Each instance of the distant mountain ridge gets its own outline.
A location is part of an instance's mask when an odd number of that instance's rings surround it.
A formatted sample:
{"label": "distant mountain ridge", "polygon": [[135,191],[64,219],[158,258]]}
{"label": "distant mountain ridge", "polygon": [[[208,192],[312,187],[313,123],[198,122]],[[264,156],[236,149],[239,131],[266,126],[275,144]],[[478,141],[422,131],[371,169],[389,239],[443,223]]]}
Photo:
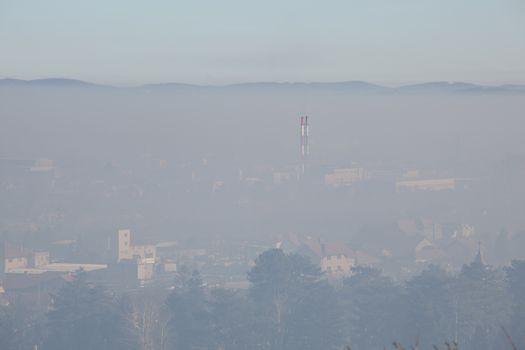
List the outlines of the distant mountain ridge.
{"label": "distant mountain ridge", "polygon": [[484,85],[461,82],[431,82],[393,87],[388,87],[363,81],[321,82],[253,82],[224,85],[201,85],[171,82],[165,83],[147,84],[131,87],[117,87],[109,85],[97,84],[79,80],[62,78],[49,78],[36,80],[0,79],[0,87],[57,88],[101,88],[124,89],[139,89],[181,92],[213,91],[260,92],[295,92],[333,92],[354,94],[389,95],[435,95],[460,94],[464,95],[495,94],[507,95],[520,94],[525,94],[525,85],[508,84],[502,85]]}
{"label": "distant mountain ridge", "polygon": [[108,87],[110,86],[92,83],[80,80],[73,79],[59,78],[51,78],[31,80],[11,79],[0,79],[0,86],[25,87]]}

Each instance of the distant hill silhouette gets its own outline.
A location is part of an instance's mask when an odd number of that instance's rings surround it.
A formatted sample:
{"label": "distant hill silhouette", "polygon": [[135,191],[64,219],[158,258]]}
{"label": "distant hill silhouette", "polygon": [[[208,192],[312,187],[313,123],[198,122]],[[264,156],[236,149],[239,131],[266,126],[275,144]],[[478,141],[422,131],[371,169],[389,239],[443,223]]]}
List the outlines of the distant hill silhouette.
{"label": "distant hill silhouette", "polygon": [[45,79],[30,80],[10,79],[0,79],[0,86],[25,87],[108,87],[110,86],[96,84],[79,80],[72,79],[58,78],[49,78]]}
{"label": "distant hill silhouette", "polygon": [[179,92],[220,91],[251,92],[323,92],[353,94],[380,95],[473,95],[495,94],[508,95],[525,94],[525,85],[510,85],[512,84],[493,86],[483,85],[461,82],[431,82],[394,87],[388,87],[361,81],[327,82],[256,82],[242,83],[218,86],[210,85],[199,85],[173,82],[141,85],[133,87],[116,87],[91,83],[79,80],[59,78],[50,78],[48,79],[29,80],[9,79],[0,79],[0,87],[55,88],[101,88],[157,90]]}

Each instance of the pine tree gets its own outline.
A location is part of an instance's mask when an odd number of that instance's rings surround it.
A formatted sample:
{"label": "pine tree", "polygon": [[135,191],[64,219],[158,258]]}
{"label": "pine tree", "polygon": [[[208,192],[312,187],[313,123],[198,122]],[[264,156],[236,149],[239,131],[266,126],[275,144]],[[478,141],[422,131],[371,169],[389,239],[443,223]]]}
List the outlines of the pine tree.
{"label": "pine tree", "polygon": [[525,348],[525,260],[514,260],[509,267],[505,269],[507,282],[509,293],[512,299],[512,305],[511,324],[509,327],[509,336],[511,336],[517,347],[521,349]]}
{"label": "pine tree", "polygon": [[419,338],[422,346],[428,347],[433,344],[441,344],[445,341],[455,339],[455,328],[456,318],[453,288],[454,277],[449,275],[443,270],[436,266],[430,266],[419,275],[407,282],[406,287],[406,295],[404,304],[404,308],[407,310],[404,327],[408,337],[414,339]]}
{"label": "pine tree", "polygon": [[360,349],[380,349],[388,345],[394,340],[404,341],[402,324],[405,317],[405,311],[401,302],[402,288],[396,284],[390,278],[383,276],[380,270],[366,267],[358,267],[353,270],[353,275],[344,281],[342,296],[349,339],[351,346]]}
{"label": "pine tree", "polygon": [[0,349],[5,350],[14,350],[16,343],[16,336],[14,316],[12,307],[8,306],[0,306]]}
{"label": "pine tree", "polygon": [[74,280],[65,284],[53,298],[52,308],[47,317],[47,333],[43,346],[44,350],[125,350],[138,349],[138,339],[131,321],[131,311],[126,303],[118,299],[111,293],[105,289],[88,283],[84,272],[79,271]]}
{"label": "pine tree", "polygon": [[260,324],[259,331],[265,341],[261,341],[256,345],[260,348],[275,349],[312,349],[320,347],[330,349],[340,346],[342,342],[341,329],[341,315],[337,297],[332,288],[320,280],[322,275],[318,267],[314,265],[305,257],[295,254],[285,254],[281,249],[272,249],[263,253],[257,258],[255,266],[248,272],[248,278],[252,285],[249,292],[250,300],[254,303]]}
{"label": "pine tree", "polygon": [[171,348],[176,349],[207,349],[212,344],[211,333],[210,312],[202,280],[198,271],[194,271],[189,279],[183,282],[181,286],[173,291],[167,298],[166,303],[169,315],[168,328],[168,340]]}
{"label": "pine tree", "polygon": [[471,350],[495,349],[501,346],[501,342],[504,338],[501,327],[507,328],[510,322],[511,304],[502,272],[484,264],[481,254],[479,253],[473,263],[464,266],[455,283],[456,307],[458,317],[457,328],[459,343],[462,349]]}

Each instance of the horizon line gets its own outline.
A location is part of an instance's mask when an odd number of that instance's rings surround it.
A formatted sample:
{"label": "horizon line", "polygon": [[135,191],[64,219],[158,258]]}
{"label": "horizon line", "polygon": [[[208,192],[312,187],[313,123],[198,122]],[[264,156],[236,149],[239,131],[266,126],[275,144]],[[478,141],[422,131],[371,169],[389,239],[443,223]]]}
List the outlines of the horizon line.
{"label": "horizon line", "polygon": [[28,79],[15,78],[3,76],[0,81],[9,81],[30,83],[35,82],[55,81],[74,82],[81,84],[103,87],[122,88],[136,88],[167,85],[171,84],[192,87],[203,87],[216,88],[233,87],[241,85],[271,84],[282,85],[288,85],[329,84],[360,83],[378,87],[395,89],[405,87],[429,84],[446,84],[450,85],[459,84],[463,84],[472,85],[476,87],[486,87],[490,88],[501,87],[510,87],[514,86],[521,87],[525,87],[525,83],[512,83],[510,82],[493,84],[483,83],[475,83],[463,80],[426,80],[417,82],[397,84],[393,85],[364,80],[343,80],[321,81],[314,80],[310,81],[292,81],[264,80],[242,81],[233,83],[215,84],[190,83],[179,81],[174,81],[154,82],[135,84],[123,85],[111,83],[100,83],[88,80],[64,77],[52,77]]}

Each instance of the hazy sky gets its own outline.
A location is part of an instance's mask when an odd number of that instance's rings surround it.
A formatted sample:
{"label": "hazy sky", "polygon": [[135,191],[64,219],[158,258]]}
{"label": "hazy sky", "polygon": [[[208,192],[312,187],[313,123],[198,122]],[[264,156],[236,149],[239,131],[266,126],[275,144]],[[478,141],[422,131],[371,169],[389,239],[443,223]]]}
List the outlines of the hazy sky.
{"label": "hazy sky", "polygon": [[338,0],[316,1],[300,0],[276,1],[222,0],[152,1],[108,0],[73,1],[69,0],[0,0],[0,77],[26,78],[66,77],[106,83],[125,84],[172,81],[195,83],[220,84],[245,81],[324,81],[359,80],[393,84],[434,80],[465,81],[488,83],[525,83],[525,0]]}

